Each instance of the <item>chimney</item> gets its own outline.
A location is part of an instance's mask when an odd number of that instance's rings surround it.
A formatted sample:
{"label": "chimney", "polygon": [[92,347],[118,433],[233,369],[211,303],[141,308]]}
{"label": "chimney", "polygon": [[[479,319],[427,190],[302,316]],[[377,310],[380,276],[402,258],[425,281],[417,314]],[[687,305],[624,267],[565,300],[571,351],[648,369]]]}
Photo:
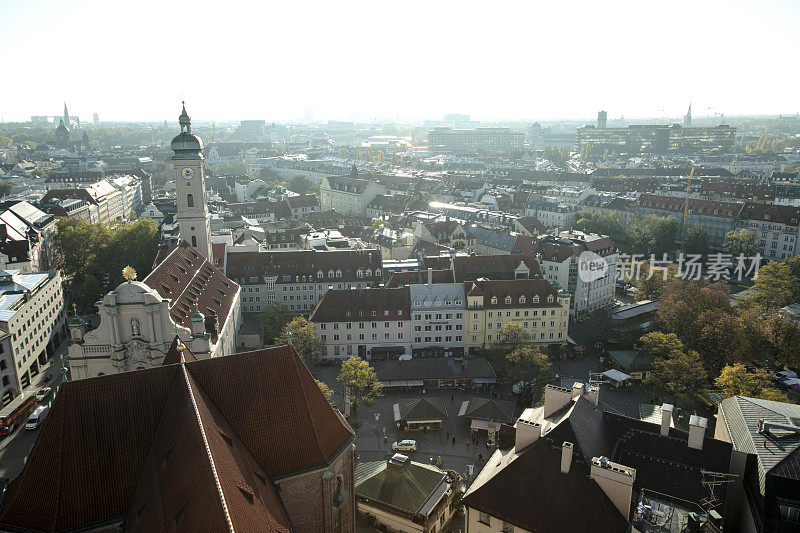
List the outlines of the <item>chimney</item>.
{"label": "chimney", "polygon": [[545,399],[543,416],[546,418],[569,404],[573,397],[571,389],[569,389],[548,384],[545,388]]}
{"label": "chimney", "polygon": [[515,449],[518,451],[537,441],[541,435],[541,425],[537,423],[519,418],[515,426]]}
{"label": "chimney", "polygon": [[590,476],[600,487],[627,521],[630,517],[632,490],[636,475],[636,470],[632,468],[619,464],[611,462],[607,457],[602,456],[592,458],[591,465]]}
{"label": "chimney", "polygon": [[573,443],[565,441],[562,445],[561,462],[561,472],[565,474],[569,473],[571,465],[573,453]]}
{"label": "chimney", "polygon": [[702,450],[705,433],[707,425],[707,419],[693,414],[690,418],[688,441],[688,446],[693,449]]}
{"label": "chimney", "polygon": [[586,393],[586,398],[592,403],[597,407],[599,403],[599,396],[600,388],[596,385],[591,385]]}
{"label": "chimney", "polygon": [[575,382],[572,387],[572,397],[573,399],[583,395],[584,393],[584,384],[580,382]]}
{"label": "chimney", "polygon": [[673,404],[664,403],[662,406],[662,416],[660,434],[664,436],[668,436],[671,424],[673,411]]}
{"label": "chimney", "polygon": [[432,273],[433,270],[430,266],[427,270],[427,285],[431,285],[432,283],[433,274]]}

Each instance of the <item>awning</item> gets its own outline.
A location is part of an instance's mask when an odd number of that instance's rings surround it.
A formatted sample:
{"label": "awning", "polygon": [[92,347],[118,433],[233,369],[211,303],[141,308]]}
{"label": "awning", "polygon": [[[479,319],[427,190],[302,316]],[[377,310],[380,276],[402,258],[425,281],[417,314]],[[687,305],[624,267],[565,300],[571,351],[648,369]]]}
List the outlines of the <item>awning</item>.
{"label": "awning", "polygon": [[423,380],[406,380],[407,386],[422,386],[424,385]]}
{"label": "awning", "polygon": [[620,371],[615,369],[611,369],[606,371],[601,374],[606,377],[615,382],[619,383],[624,381],[630,379],[631,376]]}
{"label": "awning", "polygon": [[476,384],[492,384],[496,383],[496,378],[474,378],[473,381]]}
{"label": "awning", "polygon": [[394,417],[394,421],[398,423],[401,419],[399,403],[395,403],[393,406]]}
{"label": "awning", "polygon": [[471,429],[476,430],[487,430],[490,426],[494,428],[500,427],[501,423],[492,421],[476,419],[473,419],[471,423]]}
{"label": "awning", "polygon": [[459,411],[458,416],[464,416],[465,413],[469,405],[469,401],[467,400],[462,403],[462,404]]}

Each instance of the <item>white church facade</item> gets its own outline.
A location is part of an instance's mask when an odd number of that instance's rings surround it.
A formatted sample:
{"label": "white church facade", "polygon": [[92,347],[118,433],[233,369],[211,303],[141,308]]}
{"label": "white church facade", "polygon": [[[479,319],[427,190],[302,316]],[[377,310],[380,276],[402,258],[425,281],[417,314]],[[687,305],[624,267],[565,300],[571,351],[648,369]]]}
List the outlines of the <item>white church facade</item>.
{"label": "white church facade", "polygon": [[77,379],[160,366],[177,336],[195,358],[203,359],[233,354],[236,348],[236,335],[241,325],[240,288],[211,263],[211,241],[208,209],[205,200],[205,187],[202,166],[202,141],[191,133],[190,120],[184,108],[180,117],[181,133],[172,141],[173,163],[178,184],[178,220],[180,231],[180,241],[143,281],[136,281],[134,270],[126,268],[124,275],[127,280],[106,295],[97,305],[101,321],[97,328],[87,331],[85,322],[77,316],[69,323],[70,337],[67,359],[72,379]]}

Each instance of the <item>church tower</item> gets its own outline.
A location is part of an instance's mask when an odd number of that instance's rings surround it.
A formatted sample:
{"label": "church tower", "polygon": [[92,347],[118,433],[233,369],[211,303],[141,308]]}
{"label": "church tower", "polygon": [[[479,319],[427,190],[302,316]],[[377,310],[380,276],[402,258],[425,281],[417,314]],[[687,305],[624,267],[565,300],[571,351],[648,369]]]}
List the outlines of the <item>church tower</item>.
{"label": "church tower", "polygon": [[182,132],[171,141],[171,148],[174,152],[172,160],[175,176],[177,195],[177,215],[179,226],[179,238],[190,244],[202,255],[212,261],[211,248],[209,211],[206,202],[205,185],[202,166],[204,158],[202,154],[203,144],[200,138],[191,133],[190,118],[187,113],[184,105],[179,121]]}
{"label": "church tower", "polygon": [[71,124],[66,102],[64,104],[63,119],[65,126],[69,128]]}

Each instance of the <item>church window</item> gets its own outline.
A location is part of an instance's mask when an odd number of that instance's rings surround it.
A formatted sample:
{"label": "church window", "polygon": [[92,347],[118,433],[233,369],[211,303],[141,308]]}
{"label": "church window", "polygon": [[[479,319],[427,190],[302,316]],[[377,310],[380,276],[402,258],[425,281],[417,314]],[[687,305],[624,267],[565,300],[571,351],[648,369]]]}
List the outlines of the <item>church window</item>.
{"label": "church window", "polygon": [[192,194],[188,194],[187,197],[187,206],[190,207],[194,207],[194,203],[193,196]]}

